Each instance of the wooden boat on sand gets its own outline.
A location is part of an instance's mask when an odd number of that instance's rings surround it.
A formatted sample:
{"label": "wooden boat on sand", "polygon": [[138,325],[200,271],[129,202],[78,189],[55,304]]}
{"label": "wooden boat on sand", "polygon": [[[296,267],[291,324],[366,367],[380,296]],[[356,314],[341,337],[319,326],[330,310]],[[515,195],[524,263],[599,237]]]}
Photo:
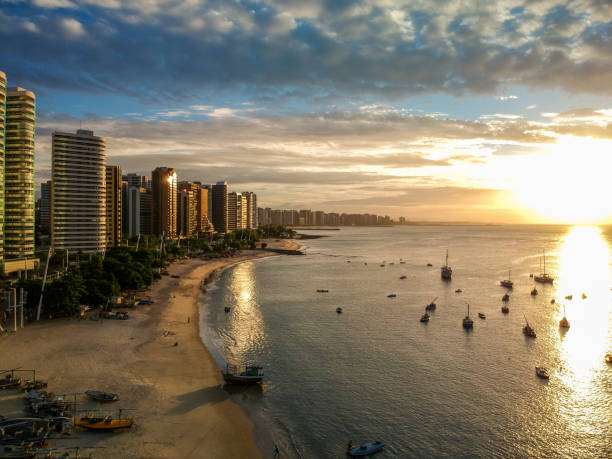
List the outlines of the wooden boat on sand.
{"label": "wooden boat on sand", "polygon": [[90,390],[85,391],[85,395],[95,400],[102,402],[109,402],[118,401],[119,399],[118,395],[113,393],[109,393],[98,391]]}

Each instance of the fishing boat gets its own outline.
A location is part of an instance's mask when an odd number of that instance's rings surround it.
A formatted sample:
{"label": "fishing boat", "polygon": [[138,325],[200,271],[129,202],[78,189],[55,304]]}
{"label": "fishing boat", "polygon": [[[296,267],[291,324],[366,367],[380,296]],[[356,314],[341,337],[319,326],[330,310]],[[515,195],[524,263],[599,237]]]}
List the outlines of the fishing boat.
{"label": "fishing boat", "polygon": [[224,312],[227,313],[229,313],[231,311],[231,307],[227,306],[224,307]]}
{"label": "fishing boat", "polygon": [[456,288],[455,293],[460,294],[458,293],[462,293],[462,289],[457,289]]}
{"label": "fishing boat", "polygon": [[421,317],[419,321],[424,323],[429,321],[430,317],[428,313],[426,311]]}
{"label": "fishing boat", "polygon": [[543,269],[542,273],[538,276],[534,276],[534,280],[537,282],[542,283],[548,283],[552,284],[554,280],[551,276],[546,273],[545,254],[544,250],[543,253]]}
{"label": "fishing boat", "polygon": [[0,451],[0,459],[34,459],[37,453],[34,451],[26,449],[21,449],[13,451],[11,450]]}
{"label": "fishing boat", "polygon": [[546,368],[542,367],[535,367],[535,371],[537,376],[543,379],[549,379],[549,374]]}
{"label": "fishing boat", "polygon": [[406,275],[402,275],[401,277],[400,275],[400,280],[403,280],[407,278],[407,276]]}
{"label": "fishing boat", "polygon": [[502,297],[502,301],[506,302],[509,301],[510,298],[508,294],[506,294]]}
{"label": "fishing boat", "polygon": [[473,321],[469,316],[469,302],[467,305],[467,314],[464,318],[462,323],[464,328],[469,329],[473,328]]}
{"label": "fishing boat", "polygon": [[538,292],[537,288],[535,287],[534,287],[531,292],[531,296],[537,296]]}
{"label": "fishing boat", "polygon": [[452,276],[452,270],[450,266],[448,264],[448,249],[446,252],[445,266],[441,267],[441,278],[444,280],[451,280]]}
{"label": "fishing boat", "polygon": [[398,295],[394,293],[390,294],[388,294],[387,297],[390,298],[394,298]]}
{"label": "fishing boat", "polygon": [[480,313],[479,311],[478,316],[478,317],[482,319],[486,319],[486,315],[484,313]]}
{"label": "fishing boat", "polygon": [[341,307],[337,307],[336,310],[337,313],[340,314],[344,311],[342,309]]}
{"label": "fishing boat", "polygon": [[316,291],[319,293],[327,293],[330,291],[327,289],[317,289]]}
{"label": "fishing boat", "polygon": [[436,301],[438,297],[436,297],[426,306],[426,310],[429,311],[434,310],[436,309],[436,305],[435,301]]}
{"label": "fishing boat", "polygon": [[431,263],[427,263],[427,267],[432,267],[433,265]]}
{"label": "fishing boat", "polygon": [[568,329],[570,328],[570,324],[566,317],[565,309],[565,305],[564,308],[564,315],[562,319],[561,319],[559,323],[559,327],[562,328]]}
{"label": "fishing boat", "polygon": [[6,375],[4,378],[0,379],[0,390],[16,388],[20,386],[22,382],[22,378],[18,378],[14,377],[13,373],[11,371],[11,374]]}
{"label": "fishing boat", "polygon": [[535,339],[536,335],[535,330],[530,326],[526,318],[526,316],[524,316],[526,321],[526,325],[523,328],[523,334],[528,337],[534,337]]}
{"label": "fishing boat", "polygon": [[118,394],[104,392],[92,390],[88,390],[84,392],[88,397],[98,401],[105,402],[111,402],[119,400]]}
{"label": "fishing boat", "polygon": [[510,278],[510,269],[508,279],[500,281],[500,285],[506,288],[512,289],[513,287],[513,283]]}
{"label": "fishing boat", "polygon": [[507,304],[503,304],[501,308],[501,312],[505,314],[509,313],[509,306],[508,308]]}
{"label": "fishing boat", "polygon": [[375,453],[384,449],[385,444],[379,441],[371,443],[367,443],[354,448],[350,448],[347,450],[347,454],[352,457],[365,456]]}
{"label": "fishing boat", "polygon": [[134,421],[130,418],[121,418],[120,413],[118,418],[114,418],[110,415],[88,414],[79,418],[75,418],[73,425],[93,431],[111,431],[128,429],[132,427]]}
{"label": "fishing boat", "polygon": [[226,371],[222,371],[223,378],[226,383],[245,384],[253,384],[260,383],[264,378],[263,368],[259,366],[246,366],[244,370],[241,371],[238,367],[227,364]]}

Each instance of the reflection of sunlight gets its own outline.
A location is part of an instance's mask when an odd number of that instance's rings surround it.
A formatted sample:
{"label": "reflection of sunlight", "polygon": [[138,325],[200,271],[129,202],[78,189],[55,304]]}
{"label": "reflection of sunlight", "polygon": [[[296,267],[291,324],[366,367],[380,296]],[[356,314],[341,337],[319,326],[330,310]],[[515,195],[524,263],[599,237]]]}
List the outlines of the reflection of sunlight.
{"label": "reflection of sunlight", "polygon": [[[593,370],[601,366],[610,340],[608,323],[611,310],[611,286],[610,253],[608,245],[602,236],[600,228],[590,227],[574,227],[567,234],[560,248],[557,294],[558,299],[556,323],[563,317],[563,305],[565,305],[566,316],[570,323],[570,328],[561,340],[561,358],[569,371],[567,384],[575,386],[591,379]],[[572,301],[564,298],[569,295],[573,295]],[[584,292],[586,299],[581,298]]]}

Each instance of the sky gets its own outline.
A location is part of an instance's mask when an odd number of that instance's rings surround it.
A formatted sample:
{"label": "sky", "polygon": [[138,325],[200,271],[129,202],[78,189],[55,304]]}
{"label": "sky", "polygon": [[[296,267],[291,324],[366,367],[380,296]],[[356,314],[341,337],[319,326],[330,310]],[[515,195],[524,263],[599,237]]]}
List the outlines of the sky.
{"label": "sky", "polygon": [[410,220],[503,223],[612,223],[612,17],[610,0],[470,1],[424,0],[270,0],[258,2],[233,0],[4,0],[0,2],[0,69],[6,73],[9,86],[21,86],[37,93],[36,183],[51,178],[51,132],[88,128],[107,139],[107,163],[120,165],[125,172],[148,174],[157,166],[175,167],[180,180],[227,181],[234,191],[256,191],[261,206],[404,216]]}

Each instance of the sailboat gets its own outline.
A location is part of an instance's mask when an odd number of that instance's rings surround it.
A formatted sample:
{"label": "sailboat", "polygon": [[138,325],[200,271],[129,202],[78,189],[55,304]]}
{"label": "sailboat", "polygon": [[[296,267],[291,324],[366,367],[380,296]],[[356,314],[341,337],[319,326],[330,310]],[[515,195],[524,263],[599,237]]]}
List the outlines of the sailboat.
{"label": "sailboat", "polygon": [[554,280],[553,278],[546,273],[545,257],[545,253],[543,250],[543,272],[538,276],[534,276],[534,280],[537,282],[542,283],[548,283],[552,284]]}
{"label": "sailboat", "polygon": [[464,328],[469,329],[473,328],[473,321],[469,316],[469,302],[467,305],[467,314],[462,323]]}
{"label": "sailboat", "polygon": [[444,280],[451,280],[452,276],[452,270],[450,266],[448,264],[448,250],[447,248],[446,255],[445,264],[441,269],[441,278]]}
{"label": "sailboat", "polygon": [[506,288],[512,289],[513,287],[513,283],[510,278],[510,269],[508,279],[500,281],[500,285]]}
{"label": "sailboat", "polygon": [[566,317],[565,309],[565,305],[564,308],[564,315],[562,319],[560,320],[559,325],[560,328],[564,328],[566,329],[570,328],[570,324]]}
{"label": "sailboat", "polygon": [[526,336],[535,338],[536,336],[535,330],[531,327],[530,326],[526,318],[526,316],[524,316],[526,321],[526,324],[523,328],[523,332]]}

